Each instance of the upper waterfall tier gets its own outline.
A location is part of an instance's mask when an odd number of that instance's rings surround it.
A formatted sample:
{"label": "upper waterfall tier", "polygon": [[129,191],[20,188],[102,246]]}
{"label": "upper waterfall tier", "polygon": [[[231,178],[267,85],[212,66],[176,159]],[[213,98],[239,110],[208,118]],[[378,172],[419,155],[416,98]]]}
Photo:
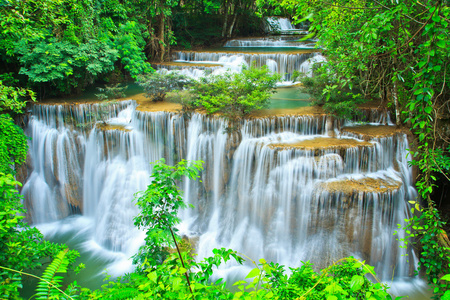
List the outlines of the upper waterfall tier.
{"label": "upper waterfall tier", "polygon": [[307,32],[308,26],[305,24],[301,24],[301,28],[300,29],[293,26],[290,20],[286,18],[278,17],[270,17],[266,18],[266,30],[268,33],[275,34],[307,34]]}
{"label": "upper waterfall tier", "polygon": [[198,242],[194,247],[201,258],[210,254],[213,247],[230,247],[255,259],[262,258],[297,267],[301,261],[310,260],[321,268],[344,256],[352,255],[363,259],[376,266],[379,274],[384,278],[407,276],[414,267],[414,256],[411,252],[409,261],[403,256],[409,252],[398,247],[399,243],[393,233],[408,215],[408,201],[416,196],[406,154],[408,143],[406,134],[388,126],[377,126],[384,134],[371,137],[372,127],[347,127],[342,132],[333,127],[332,119],[322,114],[263,117],[244,120],[240,131],[230,134],[225,132],[227,122],[221,118],[195,113],[188,119],[176,113],[137,111],[135,101],[126,101],[111,105],[92,104],[74,105],[34,105],[26,133],[32,138],[30,145],[30,172],[22,191],[32,221],[36,223],[52,222],[75,213],[81,213],[93,223],[92,242],[102,247],[131,255],[143,241],[141,232],[135,229],[132,220],[138,211],[132,201],[134,192],[145,189],[150,182],[151,162],[163,158],[171,165],[182,159],[204,160],[204,170],[201,174],[201,181],[184,182],[183,188],[186,201],[194,205],[194,209],[180,212],[183,222],[179,228],[184,235],[197,238]]}
{"label": "upper waterfall tier", "polygon": [[235,39],[227,41],[224,47],[252,47],[259,48],[257,47],[280,48],[287,48],[308,49],[312,49],[315,47],[315,43],[312,41],[300,41],[299,37],[285,36],[271,36],[273,37],[251,38],[245,38]]}
{"label": "upper waterfall tier", "polygon": [[289,53],[271,52],[226,52],[228,51],[214,52],[184,51],[178,51],[173,54],[174,61],[179,62],[191,62],[196,63],[203,62],[207,62],[215,64],[222,64],[225,69],[236,70],[242,69],[242,64],[249,65],[255,64],[258,67],[265,65],[273,72],[281,74],[284,76],[284,80],[289,81],[293,72],[296,70],[307,74],[311,72],[311,65],[310,58],[319,62],[322,58],[320,53],[300,51],[294,51]]}

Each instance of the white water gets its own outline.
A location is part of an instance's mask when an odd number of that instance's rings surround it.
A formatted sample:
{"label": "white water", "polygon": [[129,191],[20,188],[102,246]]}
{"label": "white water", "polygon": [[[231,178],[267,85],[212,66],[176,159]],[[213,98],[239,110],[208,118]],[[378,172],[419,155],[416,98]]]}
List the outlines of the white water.
{"label": "white water", "polygon": [[[225,121],[196,114],[186,123],[180,116],[169,113],[148,113],[135,111],[135,102],[128,101],[108,108],[106,114],[110,123],[123,126],[124,130],[84,129],[76,125],[96,119],[95,112],[100,109],[95,105],[63,106],[35,106],[26,132],[33,138],[30,146],[33,168],[23,190],[32,221],[50,235],[67,227],[67,221],[57,221],[79,210],[83,217],[77,225],[77,231],[87,240],[82,247],[99,255],[105,250],[114,276],[133,267],[127,258],[134,254],[143,241],[143,234],[134,228],[132,219],[138,212],[132,200],[134,192],[145,189],[150,180],[151,167],[148,163],[164,157],[171,164],[184,157],[191,160],[203,159],[205,170],[201,173],[202,181],[184,182],[185,200],[194,205],[196,209],[180,212],[183,222],[180,227],[181,232],[189,237],[198,238],[198,244],[194,245],[200,257],[209,256],[214,247],[230,247],[256,260],[262,257],[290,266],[299,266],[302,261],[311,260],[320,268],[349,254],[362,259],[375,266],[380,277],[385,280],[407,278],[415,267],[414,253],[409,253],[409,262],[403,255],[407,253],[400,247],[394,232],[408,215],[407,200],[416,198],[411,172],[406,157],[408,142],[404,134],[372,139],[371,145],[344,149],[339,148],[315,151],[290,148],[278,148],[271,144],[292,143],[317,137],[327,137],[326,117],[294,116],[267,118],[244,121],[240,138],[224,133]],[[339,180],[359,180],[363,178],[382,179],[386,182],[398,182],[401,187],[381,192],[356,192],[350,195],[337,190],[329,190],[323,184]],[[237,268],[231,267],[220,271],[223,276],[236,277]],[[341,138],[354,140],[362,137],[342,133]]]}
{"label": "white water", "polygon": [[[259,67],[266,65],[273,70],[282,75],[284,81],[289,81],[293,72],[296,70],[307,74],[311,77],[312,63],[324,61],[323,56],[319,53],[247,53],[243,52],[239,53],[217,52],[196,52],[180,51],[174,53],[173,61],[180,63],[200,63],[219,64],[223,66],[222,68],[216,68],[212,70],[212,74],[220,74],[227,71],[236,72],[240,72],[243,66],[255,65]],[[190,72],[194,78],[193,71]]]}
{"label": "white water", "polygon": [[[301,265],[301,261],[311,260],[318,267],[323,267],[343,257],[352,255],[374,265],[380,277],[387,281],[394,277],[398,294],[424,282],[409,277],[416,265],[415,254],[399,248],[398,236],[392,235],[408,214],[407,200],[417,197],[406,157],[408,145],[406,135],[398,133],[391,136],[370,139],[370,145],[344,148],[329,148],[316,151],[277,146],[277,144],[292,144],[316,138],[330,138],[328,133],[341,139],[362,141],[364,136],[338,130],[343,126],[359,125],[358,120],[341,124],[324,116],[295,116],[269,117],[243,121],[240,134],[225,134],[226,121],[198,114],[187,120],[173,113],[136,111],[136,104],[131,100],[112,105],[34,106],[26,133],[32,138],[30,145],[30,172],[22,191],[31,221],[38,225],[49,238],[61,235],[75,235],[70,240],[97,261],[105,261],[111,274],[116,276],[133,269],[130,258],[144,241],[143,233],[133,227],[133,218],[138,212],[133,202],[133,194],[150,184],[151,162],[164,158],[171,165],[183,158],[205,162],[200,181],[184,182],[185,201],[194,205],[195,209],[179,212],[183,222],[179,227],[181,233],[198,241],[194,246],[200,257],[209,256],[214,247],[230,247],[256,260],[262,257],[293,267]],[[208,73],[219,74],[228,70],[239,72],[245,64],[267,65],[271,71],[282,74],[287,82],[295,69],[311,75],[312,61],[320,62],[324,59],[319,53],[250,53],[176,52],[175,59],[182,63],[219,64],[223,67],[165,66],[169,69],[179,69],[186,75],[197,78]],[[334,182],[361,182],[368,177],[380,181],[380,191],[363,190],[350,193],[326,187]],[[363,119],[373,125],[392,124],[388,114],[373,110]],[[242,277],[248,269],[229,265],[217,273],[229,279]],[[244,47],[254,47],[256,42],[238,41]],[[398,184],[399,188],[382,189],[385,183]],[[273,46],[285,38],[262,41]],[[96,126],[105,122],[116,127]]]}
{"label": "white water", "polygon": [[308,30],[308,26],[304,26],[304,24],[300,24],[302,29],[298,29],[292,25],[291,21],[287,18],[275,17],[267,17],[266,19],[265,28],[266,32],[270,34],[306,34],[308,33],[307,28]]}
{"label": "white water", "polygon": [[224,47],[250,47],[279,48],[290,48],[307,49],[311,49],[315,48],[315,43],[308,41],[300,41],[300,37],[294,37],[278,36],[276,37],[250,38],[246,38],[235,39],[227,41]]}

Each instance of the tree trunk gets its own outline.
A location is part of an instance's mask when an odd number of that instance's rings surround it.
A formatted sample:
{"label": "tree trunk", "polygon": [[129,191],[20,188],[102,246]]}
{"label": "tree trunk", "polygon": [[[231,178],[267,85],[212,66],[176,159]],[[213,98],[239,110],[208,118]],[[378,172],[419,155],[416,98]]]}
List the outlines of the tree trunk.
{"label": "tree trunk", "polygon": [[160,18],[160,29],[159,36],[160,54],[160,61],[162,62],[164,61],[165,47],[165,41],[164,37],[165,29],[165,18],[164,13],[161,13]]}
{"label": "tree trunk", "polygon": [[237,11],[235,7],[233,19],[228,32],[227,37],[231,37],[232,35],[233,30],[237,19]]}
{"label": "tree trunk", "polygon": [[399,127],[401,124],[400,108],[398,96],[398,90],[397,83],[398,82],[394,81],[393,86],[392,96],[393,96],[395,108],[396,121],[396,125]]}
{"label": "tree trunk", "polygon": [[226,1],[225,3],[224,16],[224,20],[222,32],[222,37],[225,37],[226,35],[227,30],[228,26],[228,6],[230,2],[231,1]]}

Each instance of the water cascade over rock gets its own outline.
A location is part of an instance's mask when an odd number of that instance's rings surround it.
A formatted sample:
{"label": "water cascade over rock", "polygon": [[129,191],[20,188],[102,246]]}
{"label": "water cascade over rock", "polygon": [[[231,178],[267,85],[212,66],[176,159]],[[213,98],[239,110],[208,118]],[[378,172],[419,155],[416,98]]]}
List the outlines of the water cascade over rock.
{"label": "water cascade over rock", "polygon": [[[183,211],[181,230],[187,236],[199,239],[194,247],[201,257],[210,254],[214,247],[230,247],[255,259],[263,257],[290,266],[299,266],[301,261],[311,260],[320,268],[342,257],[352,255],[363,259],[375,266],[382,278],[387,279],[394,274],[398,277],[408,276],[414,267],[413,253],[408,262],[394,232],[408,215],[407,200],[416,197],[406,157],[408,145],[406,134],[395,130],[393,126],[370,125],[346,127],[338,131],[338,137],[327,136],[328,121],[326,115],[274,116],[244,120],[240,134],[228,134],[224,131],[226,124],[225,120],[195,113],[187,120],[174,113],[136,111],[135,101],[126,101],[110,106],[92,105],[34,105],[27,132],[32,139],[30,153],[32,169],[23,189],[32,222],[36,224],[54,221],[79,212],[94,223],[91,239],[104,249],[131,254],[142,242],[142,233],[134,228],[132,219],[138,212],[132,201],[134,192],[145,189],[150,180],[151,162],[163,158],[171,164],[182,158],[205,161],[202,181],[185,182],[184,188],[186,201],[194,205],[196,209]],[[104,113],[108,126],[97,123],[100,110]],[[375,136],[370,133],[382,128],[383,134]]]}
{"label": "water cascade over rock", "polygon": [[[272,72],[280,74],[284,81],[283,85],[292,84],[292,75],[295,70],[311,76],[312,72],[312,64],[315,62],[320,62],[325,59],[315,47],[315,43],[313,40],[301,41],[301,36],[297,35],[282,35],[280,36],[270,36],[255,38],[243,38],[230,40],[224,44],[224,46],[217,49],[196,51],[175,51],[172,55],[172,62],[156,64],[155,67],[161,70],[177,71],[192,78],[198,78],[207,74],[221,74],[227,71],[236,72],[240,72],[243,66],[256,65],[258,68],[266,64]],[[300,32],[292,26],[288,19],[278,18],[270,18],[268,23],[287,29],[282,32],[287,31],[294,34],[305,34],[304,30]]]}
{"label": "water cascade over rock", "polygon": [[220,64],[224,66],[224,68],[220,69],[222,73],[227,70],[238,71],[242,68],[242,65],[250,65],[254,64],[258,67],[270,64],[268,61],[276,62],[277,68],[276,72],[283,75],[285,81],[289,81],[294,70],[297,70],[307,74],[310,70],[310,65],[307,60],[316,56],[322,57],[319,53],[312,53],[299,50],[298,52],[284,53],[279,53],[275,52],[271,53],[219,52],[207,52],[183,51],[175,52],[174,57],[174,61],[180,63],[201,63]]}

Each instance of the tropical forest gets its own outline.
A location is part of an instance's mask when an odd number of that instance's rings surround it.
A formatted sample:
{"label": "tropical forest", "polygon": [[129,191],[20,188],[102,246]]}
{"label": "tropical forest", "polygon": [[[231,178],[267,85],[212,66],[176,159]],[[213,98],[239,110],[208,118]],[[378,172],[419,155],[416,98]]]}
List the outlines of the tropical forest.
{"label": "tropical forest", "polygon": [[11,0],[0,0],[0,299],[314,299],[338,300],[343,299],[450,299],[450,29],[450,0]]}

